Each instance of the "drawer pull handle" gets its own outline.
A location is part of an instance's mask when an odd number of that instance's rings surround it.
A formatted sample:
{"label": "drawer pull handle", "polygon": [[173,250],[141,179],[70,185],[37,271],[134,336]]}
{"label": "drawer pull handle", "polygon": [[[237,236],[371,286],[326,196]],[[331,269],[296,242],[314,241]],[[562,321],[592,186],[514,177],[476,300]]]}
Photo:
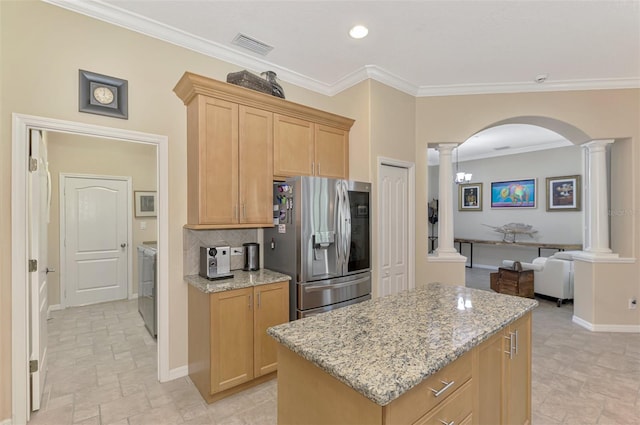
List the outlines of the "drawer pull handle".
{"label": "drawer pull handle", "polygon": [[434,397],[438,397],[441,395],[453,385],[454,385],[455,381],[446,382],[441,380],[440,382],[445,385],[442,389],[438,390],[432,389],[434,388],[428,388],[434,393]]}
{"label": "drawer pull handle", "polygon": [[447,422],[448,421],[438,420],[444,425],[455,425],[455,421]]}

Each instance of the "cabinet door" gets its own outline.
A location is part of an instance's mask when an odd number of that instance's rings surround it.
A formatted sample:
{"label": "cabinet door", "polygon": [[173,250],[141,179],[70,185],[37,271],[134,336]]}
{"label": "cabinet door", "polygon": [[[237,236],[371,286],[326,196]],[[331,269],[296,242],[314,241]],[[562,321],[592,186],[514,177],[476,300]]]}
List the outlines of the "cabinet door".
{"label": "cabinet door", "polygon": [[211,394],[236,386],[253,378],[253,287],[211,294]]}
{"label": "cabinet door", "polygon": [[272,222],[272,205],[273,153],[273,113],[244,106],[239,106],[239,223],[263,224]]}
{"label": "cabinet door", "polygon": [[338,129],[322,125],[315,125],[315,149],[316,175],[324,177],[335,178],[348,178],[348,161],[349,157],[348,146],[348,132]]}
{"label": "cabinet door", "polygon": [[513,345],[515,349],[512,358],[508,361],[506,393],[507,394],[506,411],[506,417],[504,423],[513,424],[531,424],[531,315],[528,314],[514,323],[509,327],[510,337],[514,338]]}
{"label": "cabinet door", "polygon": [[314,149],[313,146],[314,137],[313,124],[310,122],[277,114],[274,114],[274,155],[273,159],[274,165],[274,175],[277,176],[287,177],[301,175],[314,175],[313,162]]}
{"label": "cabinet door", "polygon": [[267,328],[287,322],[289,317],[289,282],[282,282],[255,287],[254,341],[254,374],[256,377],[270,373],[277,370],[277,342],[266,333]]}
{"label": "cabinet door", "polygon": [[199,174],[198,178],[199,186],[199,224],[228,224],[237,222],[238,188],[238,105],[236,104],[202,96],[201,112],[203,121],[199,126]]}
{"label": "cabinet door", "polygon": [[501,421],[503,406],[504,367],[509,360],[504,347],[509,345],[505,343],[505,332],[502,331],[492,337],[477,348],[478,352],[478,361],[477,374],[475,370],[473,379],[477,381],[477,403],[473,415],[478,419],[476,423],[481,424],[500,424],[504,422]]}

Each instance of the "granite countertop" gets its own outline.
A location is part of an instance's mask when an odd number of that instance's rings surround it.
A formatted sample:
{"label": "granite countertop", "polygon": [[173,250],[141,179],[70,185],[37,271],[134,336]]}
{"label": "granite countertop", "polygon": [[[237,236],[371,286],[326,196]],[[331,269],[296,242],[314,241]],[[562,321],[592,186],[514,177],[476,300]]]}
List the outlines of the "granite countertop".
{"label": "granite countertop", "polygon": [[329,312],[269,328],[268,332],[274,339],[379,405],[384,406],[488,338],[538,305],[535,300],[445,284],[433,283],[422,288],[364,302]]}
{"label": "granite countertop", "polygon": [[260,269],[255,271],[231,270],[234,276],[226,279],[214,280],[209,280],[198,275],[187,275],[183,279],[196,288],[205,293],[214,293],[272,283],[290,280],[290,276],[266,269]]}

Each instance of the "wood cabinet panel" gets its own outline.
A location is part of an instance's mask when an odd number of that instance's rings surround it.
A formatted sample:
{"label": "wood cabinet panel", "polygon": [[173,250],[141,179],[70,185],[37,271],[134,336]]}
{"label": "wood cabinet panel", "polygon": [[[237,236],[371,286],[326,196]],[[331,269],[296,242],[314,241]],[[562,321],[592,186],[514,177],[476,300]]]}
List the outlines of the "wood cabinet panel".
{"label": "wood cabinet panel", "polygon": [[238,163],[239,177],[239,223],[263,224],[272,222],[272,187],[273,165],[273,113],[240,105],[239,110],[239,159]]}
{"label": "wood cabinet panel", "polygon": [[478,384],[476,408],[474,414],[478,424],[501,424],[501,420],[503,405],[504,368],[503,364],[505,360],[504,343],[504,332],[500,332],[478,347],[478,365],[477,370],[474,376],[474,380]]}
{"label": "wood cabinet panel", "polygon": [[274,113],[274,175],[286,177],[292,176],[303,175],[309,176],[314,175],[314,128],[311,122]]}
{"label": "wood cabinet panel", "polygon": [[315,151],[316,175],[324,177],[335,178],[348,178],[348,161],[349,157],[348,144],[348,132],[332,127],[321,125],[315,125],[315,141],[314,145]]}
{"label": "wood cabinet panel", "polygon": [[187,176],[197,183],[198,190],[196,199],[191,198],[187,200],[194,206],[190,219],[203,224],[219,224],[232,222],[235,218],[238,199],[238,105],[232,103],[210,98],[201,97],[199,101],[200,109],[198,113],[197,129],[192,129],[192,132],[197,132],[200,142],[190,148],[196,150],[196,155],[189,155],[188,167],[194,165],[194,170],[188,171],[196,175]]}
{"label": "wood cabinet panel", "polygon": [[255,288],[254,333],[254,376],[258,377],[276,371],[277,369],[277,342],[267,334],[266,330],[270,327],[287,322],[289,317],[289,311],[288,282],[274,283],[276,284],[263,285]]}
{"label": "wood cabinet panel", "polygon": [[211,394],[239,385],[253,378],[253,288],[247,288],[216,293],[211,296]]}
{"label": "wood cabinet panel", "polygon": [[516,338],[513,342],[514,350],[512,358],[507,355],[504,357],[509,361],[505,361],[506,369],[505,373],[506,377],[506,398],[505,402],[506,414],[504,423],[513,424],[529,424],[531,421],[531,335],[530,326],[531,316],[527,315],[510,325],[508,330],[510,338]]}

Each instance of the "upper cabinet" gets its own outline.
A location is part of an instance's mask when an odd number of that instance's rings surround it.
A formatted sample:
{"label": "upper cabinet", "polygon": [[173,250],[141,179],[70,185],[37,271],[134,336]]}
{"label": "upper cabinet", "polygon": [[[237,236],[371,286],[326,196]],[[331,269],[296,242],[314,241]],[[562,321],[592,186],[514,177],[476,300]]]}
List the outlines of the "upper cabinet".
{"label": "upper cabinet", "polygon": [[279,177],[288,177],[301,175],[337,178],[348,178],[349,140],[349,132],[342,129],[277,114],[274,117],[274,176]]}
{"label": "upper cabinet", "polygon": [[348,178],[349,131],[354,122],[350,119],[290,102],[283,99],[187,72],[173,89],[187,107],[187,204],[188,228],[232,228],[272,226],[272,180],[299,175],[312,175],[337,178]]}

